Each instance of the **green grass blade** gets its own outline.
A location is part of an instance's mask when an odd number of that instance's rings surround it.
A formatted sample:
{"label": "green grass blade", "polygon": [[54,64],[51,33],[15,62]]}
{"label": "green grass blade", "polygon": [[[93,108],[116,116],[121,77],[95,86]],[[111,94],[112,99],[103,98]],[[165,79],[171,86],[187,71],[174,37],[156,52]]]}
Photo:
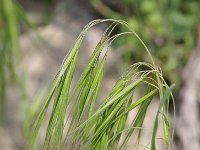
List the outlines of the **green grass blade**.
{"label": "green grass blade", "polygon": [[[172,86],[166,89],[163,96],[160,101],[161,101],[157,112],[154,124],[152,137],[151,144],[151,148],[152,150],[156,150],[156,136],[158,125],[158,118],[161,111],[162,113],[162,108],[163,108],[165,103],[169,97],[174,86],[173,84]],[[166,142],[168,142],[167,140]]]}

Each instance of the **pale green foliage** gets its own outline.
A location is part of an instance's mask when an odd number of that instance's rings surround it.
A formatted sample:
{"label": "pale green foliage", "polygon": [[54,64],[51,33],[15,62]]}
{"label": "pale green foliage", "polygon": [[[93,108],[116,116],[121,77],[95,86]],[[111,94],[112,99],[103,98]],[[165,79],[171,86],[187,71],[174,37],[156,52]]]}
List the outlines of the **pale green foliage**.
{"label": "pale green foliage", "polygon": [[[21,24],[24,23],[27,25],[31,26],[26,16],[26,15],[21,7],[16,1],[17,0],[0,0],[0,124],[5,124],[6,100],[7,95],[8,81],[12,80],[12,83],[17,83],[19,88],[21,88],[22,84],[19,78],[18,79],[16,73],[18,60],[20,55],[19,47],[19,29]],[[21,91],[22,93],[25,92]]]}
{"label": "pale green foliage", "polygon": [[[16,62],[16,56],[18,52],[19,45],[18,44],[18,31],[17,27],[18,25],[17,21],[17,17],[15,13],[16,11],[16,7],[15,2],[14,4],[12,0],[1,0],[0,3],[0,104],[1,102],[0,109],[0,124],[3,124],[4,122],[6,102],[6,96],[7,76],[11,74],[11,75],[14,80],[15,76],[15,69],[14,65]],[[8,69],[10,74],[8,74]]]}
{"label": "pale green foliage", "polygon": [[[63,147],[67,147],[67,149],[95,149],[104,150],[125,148],[129,139],[133,135],[139,139],[135,144],[139,144],[142,127],[146,114],[147,110],[155,95],[160,95],[160,103],[155,120],[151,143],[153,150],[156,149],[156,133],[158,125],[158,118],[160,113],[163,116],[164,138],[167,148],[170,148],[171,135],[169,129],[169,125],[167,113],[169,98],[170,98],[171,90],[164,81],[160,70],[154,63],[149,51],[135,32],[131,30],[129,26],[125,21],[113,20],[96,20],[91,22],[83,29],[74,46],[62,63],[60,70],[55,78],[48,96],[43,107],[40,112],[36,120],[32,131],[29,138],[27,148],[29,149],[33,149],[34,144],[51,101],[53,101],[53,106],[44,141],[43,149],[62,149]],[[110,44],[118,37],[127,34],[136,35],[136,37],[141,43],[152,61],[152,65],[150,64],[140,62],[133,65],[128,69],[116,83],[105,99],[100,101],[101,105],[97,109],[95,108],[103,78],[104,68],[109,50]],[[93,26],[103,22],[112,23],[103,34],[101,39],[96,46],[92,54],[88,63],[84,69],[79,79],[75,84],[75,87],[72,89],[71,85],[76,67],[82,42],[88,30]],[[118,24],[126,27],[128,32],[120,33],[111,37],[110,36],[113,30]],[[128,127],[126,124],[128,115],[130,111],[136,108],[137,107],[140,109],[136,109],[137,113]],[[146,91],[142,97],[138,99],[133,99],[134,92],[141,89],[142,86]],[[141,68],[146,68],[145,70],[141,70]],[[125,138],[121,138],[123,134]],[[122,143],[118,143],[121,139]]]}

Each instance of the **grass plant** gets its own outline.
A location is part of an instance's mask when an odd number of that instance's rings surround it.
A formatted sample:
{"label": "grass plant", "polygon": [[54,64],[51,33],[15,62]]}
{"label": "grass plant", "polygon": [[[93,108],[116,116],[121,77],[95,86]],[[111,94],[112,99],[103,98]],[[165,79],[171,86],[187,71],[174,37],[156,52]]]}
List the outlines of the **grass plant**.
{"label": "grass plant", "polygon": [[[33,149],[38,135],[40,132],[40,128],[44,122],[49,107],[51,102],[54,104],[50,111],[51,113],[46,130],[46,135],[43,144],[43,149],[56,149],[58,150],[63,148],[72,149],[88,149],[107,150],[122,149],[126,147],[131,136],[135,136],[137,139],[136,145],[139,145],[140,141],[143,123],[146,116],[146,113],[155,96],[159,96],[159,106],[155,117],[154,126],[152,130],[152,137],[150,141],[152,150],[156,150],[156,135],[159,123],[159,116],[161,116],[162,120],[165,145],[169,149],[172,138],[172,134],[170,132],[168,116],[168,110],[169,100],[171,97],[171,93],[173,86],[169,87],[163,79],[161,69],[156,66],[148,49],[136,33],[130,27],[126,22],[119,20],[105,19],[107,20],[94,20],[87,24],[77,39],[74,46],[64,59],[60,69],[54,80],[48,95],[40,111],[29,136],[27,144],[27,149]],[[97,100],[99,95],[104,75],[104,69],[107,58],[109,54],[110,46],[116,38],[127,35],[128,34],[133,35],[141,44],[151,59],[152,63],[139,62],[130,66],[121,76],[107,96],[102,100],[100,105],[97,104]],[[74,75],[79,58],[79,54],[81,49],[81,45],[85,36],[90,28],[98,24],[106,22],[110,24],[103,34],[100,40],[93,51],[93,52],[78,81],[73,81]],[[128,31],[114,35],[113,36],[112,32],[116,26],[125,26]],[[129,126],[127,123],[127,119],[130,111],[133,110],[137,112]],[[133,98],[136,91],[140,90],[142,94],[141,98],[136,99]],[[75,82],[75,87],[72,87],[72,81]]]}

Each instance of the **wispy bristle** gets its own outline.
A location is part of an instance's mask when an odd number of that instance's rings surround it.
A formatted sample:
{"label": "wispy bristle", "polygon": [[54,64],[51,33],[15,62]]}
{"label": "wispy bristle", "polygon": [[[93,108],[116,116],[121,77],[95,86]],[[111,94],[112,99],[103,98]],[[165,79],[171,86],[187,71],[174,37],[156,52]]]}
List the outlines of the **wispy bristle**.
{"label": "wispy bristle", "polygon": [[[156,149],[156,134],[159,114],[163,114],[164,117],[163,122],[166,145],[170,147],[170,140],[171,140],[167,115],[168,100],[172,89],[168,87],[163,79],[162,75],[155,65],[153,60],[149,51],[138,35],[131,30],[127,23],[123,21],[110,19],[106,20],[96,20],[91,22],[83,29],[74,46],[63,62],[61,68],[54,81],[49,95],[45,101],[46,102],[37,119],[33,128],[33,131],[29,138],[28,149],[32,149],[48,108],[51,101],[55,102],[54,103],[46,133],[43,149],[62,149],[62,147],[67,142],[67,149],[106,149],[111,150],[125,147],[131,135],[134,136],[138,139],[136,144],[139,144],[141,136],[141,131],[148,107],[152,101],[154,96],[160,96],[160,103],[155,120],[152,137],[151,144],[153,150]],[[131,34],[139,40],[145,48],[152,60],[152,64],[145,63],[141,62],[131,66],[120,78],[99,107],[95,110],[94,106],[98,97],[103,78],[104,66],[106,62],[107,53],[101,53],[116,37],[127,34],[125,33]],[[111,24],[104,33],[101,39],[96,46],[84,70],[76,84],[71,94],[70,93],[71,85],[79,55],[80,48],[84,37],[88,30],[93,26],[103,22],[110,22]],[[117,34],[112,38],[108,38],[117,24],[127,27],[127,32]],[[136,114],[128,128],[126,125],[129,112],[137,107],[139,107]],[[143,96],[137,100],[133,99],[134,92],[139,89],[140,90],[142,86],[146,89]],[[120,140],[124,131],[126,131],[125,136],[120,144]],[[142,66],[144,66],[149,69],[142,70]],[[65,125],[66,121],[68,121],[68,125]],[[103,54],[103,58],[99,56]]]}

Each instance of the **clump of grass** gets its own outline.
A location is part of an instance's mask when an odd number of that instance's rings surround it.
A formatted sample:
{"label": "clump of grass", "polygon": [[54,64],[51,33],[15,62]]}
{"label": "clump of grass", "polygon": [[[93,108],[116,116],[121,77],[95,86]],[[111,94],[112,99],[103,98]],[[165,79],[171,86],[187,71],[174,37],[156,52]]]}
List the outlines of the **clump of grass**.
{"label": "clump of grass", "polygon": [[[168,113],[168,105],[172,87],[168,87],[164,80],[160,69],[155,64],[148,49],[139,37],[129,26],[125,21],[108,19],[106,20],[95,20],[86,25],[77,40],[74,46],[65,58],[58,73],[55,78],[50,91],[40,112],[36,120],[28,141],[27,148],[32,150],[43,121],[51,101],[53,101],[53,106],[47,128],[44,142],[43,149],[62,149],[66,144],[68,149],[119,149],[124,148],[132,135],[136,136],[138,140],[136,144],[139,144],[141,134],[141,130],[146,114],[148,108],[152,101],[154,96],[160,96],[160,103],[155,118],[151,141],[151,149],[156,150],[156,134],[158,126],[158,120],[160,113],[162,116],[164,139],[165,143],[168,149],[170,148],[170,142],[172,138],[169,130]],[[104,72],[104,68],[109,50],[110,45],[117,37],[128,34],[134,35],[141,43],[152,61],[152,64],[141,62],[131,65],[116,83],[105,99],[101,101],[101,105],[96,109],[94,109],[102,83]],[[111,24],[105,31],[95,48],[86,67],[84,69],[79,79],[76,83],[73,89],[71,85],[78,60],[79,53],[81,49],[82,42],[88,30],[95,25],[103,22],[107,22]],[[110,37],[113,30],[117,25],[121,25],[127,27],[127,32],[117,34]],[[128,114],[134,108],[137,112],[129,127],[126,125]],[[139,89],[140,91],[142,86],[146,90],[139,99],[133,99],[134,92]]]}

